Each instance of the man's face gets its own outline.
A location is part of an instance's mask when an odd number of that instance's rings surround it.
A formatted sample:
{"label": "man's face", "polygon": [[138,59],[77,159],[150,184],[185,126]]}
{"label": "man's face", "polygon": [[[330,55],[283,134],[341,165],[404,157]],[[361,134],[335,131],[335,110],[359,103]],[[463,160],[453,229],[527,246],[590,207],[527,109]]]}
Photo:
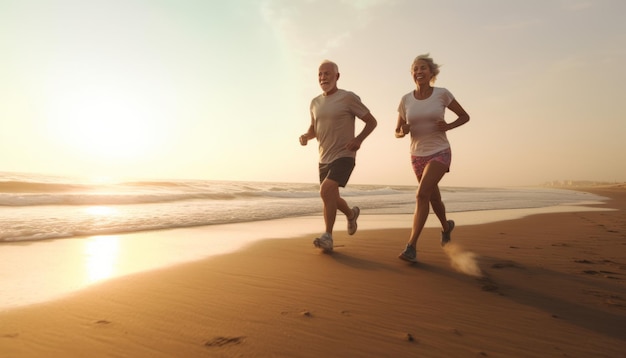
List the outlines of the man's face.
{"label": "man's face", "polygon": [[336,71],[334,67],[331,63],[324,63],[319,67],[318,78],[319,83],[321,88],[323,92],[327,94],[335,89],[338,77],[338,73]]}

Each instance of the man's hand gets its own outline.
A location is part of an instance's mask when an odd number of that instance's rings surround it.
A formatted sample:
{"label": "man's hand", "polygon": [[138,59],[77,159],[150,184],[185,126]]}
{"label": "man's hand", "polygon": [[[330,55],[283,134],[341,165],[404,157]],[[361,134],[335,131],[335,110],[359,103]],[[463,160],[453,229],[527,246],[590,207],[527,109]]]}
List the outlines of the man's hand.
{"label": "man's hand", "polygon": [[348,143],[347,142],[346,149],[347,149],[351,151],[356,151],[360,149],[362,143],[359,139],[355,138]]}
{"label": "man's hand", "polygon": [[299,137],[300,144],[303,146],[306,146],[308,142],[308,138],[306,134],[304,134]]}

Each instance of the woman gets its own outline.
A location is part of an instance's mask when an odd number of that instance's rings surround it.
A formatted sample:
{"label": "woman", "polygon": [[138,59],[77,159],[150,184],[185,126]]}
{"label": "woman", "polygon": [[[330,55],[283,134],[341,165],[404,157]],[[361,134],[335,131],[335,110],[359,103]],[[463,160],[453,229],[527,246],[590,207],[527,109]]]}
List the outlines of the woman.
{"label": "woman", "polygon": [[[397,138],[401,138],[410,133],[411,141],[410,148],[412,165],[419,184],[416,197],[416,204],[411,235],[404,251],[400,254],[398,258],[411,262],[416,262],[416,244],[426,222],[431,205],[442,226],[441,245],[443,246],[449,242],[455,225],[453,220],[447,220],[445,208],[438,185],[445,173],[449,172],[451,161],[451,151],[446,132],[467,123],[470,117],[447,89],[433,86],[436,78],[439,73],[439,67],[428,54],[416,57],[411,66],[411,73],[417,88],[402,97],[398,110],[399,114],[395,134]],[[448,123],[443,119],[447,107],[459,117],[455,121]]]}

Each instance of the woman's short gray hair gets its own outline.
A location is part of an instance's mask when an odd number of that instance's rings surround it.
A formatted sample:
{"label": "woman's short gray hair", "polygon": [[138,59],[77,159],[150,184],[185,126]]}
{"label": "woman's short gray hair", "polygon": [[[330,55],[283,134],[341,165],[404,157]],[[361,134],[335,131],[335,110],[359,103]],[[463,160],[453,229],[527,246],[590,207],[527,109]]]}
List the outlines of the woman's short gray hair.
{"label": "woman's short gray hair", "polygon": [[432,58],[430,56],[428,52],[427,54],[423,54],[416,57],[412,63],[411,66],[411,73],[417,62],[421,60],[426,62],[428,64],[431,74],[432,72],[433,77],[436,77],[440,72],[439,67],[440,69],[440,65],[436,64]]}

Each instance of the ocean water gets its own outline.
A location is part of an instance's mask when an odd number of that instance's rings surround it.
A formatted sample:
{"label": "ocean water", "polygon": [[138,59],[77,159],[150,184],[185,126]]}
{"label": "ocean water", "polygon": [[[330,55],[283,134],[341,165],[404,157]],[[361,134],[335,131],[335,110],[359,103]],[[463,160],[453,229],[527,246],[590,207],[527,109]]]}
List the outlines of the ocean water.
{"label": "ocean water", "polygon": [[[154,180],[132,181],[102,184],[75,178],[0,172],[0,283],[3,289],[0,294],[0,311],[62,298],[106,280],[193,261],[234,251],[255,241],[267,238],[290,238],[313,233],[322,225],[322,207],[317,184],[296,183],[231,182],[203,180]],[[504,220],[539,212],[581,210],[579,205],[606,201],[603,197],[581,192],[549,188],[471,188],[443,187],[442,192],[448,212],[462,225]],[[351,205],[357,205],[362,209],[359,229],[410,227],[415,202],[415,186],[349,185],[342,193]],[[401,249],[404,238],[389,239]],[[345,229],[345,219],[339,219],[338,230]],[[349,251],[350,240],[340,242]]]}
{"label": "ocean water", "polygon": [[[319,185],[315,183],[281,183],[196,180],[150,180],[109,183],[95,183],[82,179],[31,174],[0,172],[0,242],[13,242],[106,235],[164,229],[235,223],[315,215],[322,214],[322,204],[318,193]],[[442,195],[449,213],[475,211],[549,207],[604,201],[605,197],[569,190],[537,187],[527,188],[479,188],[441,187]],[[349,185],[341,192],[350,205],[358,205],[364,214],[410,214],[414,211],[416,186]]]}

